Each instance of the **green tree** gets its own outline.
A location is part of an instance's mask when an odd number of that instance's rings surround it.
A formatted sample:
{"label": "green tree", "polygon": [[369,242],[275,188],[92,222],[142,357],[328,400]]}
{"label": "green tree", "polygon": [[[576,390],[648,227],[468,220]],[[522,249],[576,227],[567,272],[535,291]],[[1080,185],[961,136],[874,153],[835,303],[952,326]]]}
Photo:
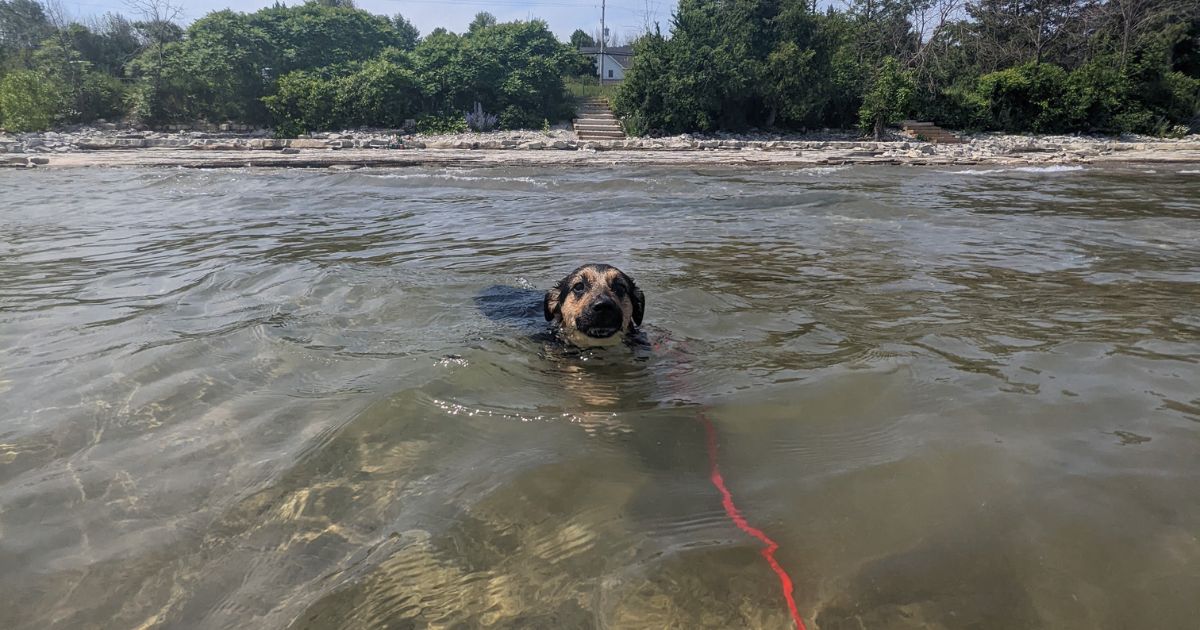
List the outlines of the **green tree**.
{"label": "green tree", "polygon": [[863,131],[872,130],[876,140],[881,140],[885,125],[899,123],[911,110],[914,92],[914,87],[911,74],[903,70],[895,58],[890,56],[884,58],[874,75],[869,89],[864,96],[863,103],[859,111],[860,127]]}
{"label": "green tree", "polygon": [[266,113],[261,101],[266,92],[266,80],[270,72],[273,50],[266,31],[256,26],[251,16],[226,10],[211,13],[193,23],[187,30],[187,37],[176,49],[172,71],[178,74],[172,79],[187,86],[192,100],[192,113],[210,120],[233,120],[259,123],[264,122]]}
{"label": "green tree", "polygon": [[403,16],[397,13],[392,19],[393,25],[397,33],[397,40],[396,45],[403,50],[410,51],[414,49],[419,41],[420,37],[419,29]]}
{"label": "green tree", "polygon": [[495,16],[488,12],[479,12],[474,17],[468,28],[469,33],[473,33],[496,25],[497,23]]}
{"label": "green tree", "polygon": [[55,122],[61,107],[62,86],[56,84],[54,78],[32,71],[21,70],[9,73],[0,80],[0,125],[12,132],[37,131],[47,129]]}
{"label": "green tree", "polygon": [[1077,40],[1082,36],[1074,30],[1084,28],[1085,20],[1081,19],[1085,6],[1085,0],[972,0],[966,4],[966,11],[972,19],[975,33],[972,43],[981,68],[986,71],[1012,66],[1023,63],[1062,62],[1073,44],[1072,40]]}
{"label": "green tree", "polygon": [[670,40],[657,33],[644,37],[635,48],[634,63],[615,101],[620,114],[653,131],[674,132],[777,125],[801,126],[817,121],[828,94],[832,55],[822,23],[807,3],[769,0],[735,0],[729,3],[712,0],[682,0],[675,16]]}
{"label": "green tree", "polygon": [[109,13],[101,17],[95,28],[89,28],[79,24],[71,24],[68,29],[69,46],[80,53],[82,59],[90,63],[92,68],[99,72],[114,76],[121,76],[127,63],[137,54],[141,45],[133,22],[121,15]]}
{"label": "green tree", "polygon": [[425,37],[413,52],[413,66],[426,98],[425,110],[432,114],[462,113],[478,102],[489,112],[499,112],[504,128],[540,127],[543,119],[559,120],[570,114],[570,108],[562,78],[583,63],[578,53],[557,40],[543,21],[511,22],[477,28],[460,37],[439,28]]}
{"label": "green tree", "polygon": [[387,48],[404,46],[401,35],[388,18],[352,8],[337,6],[325,6],[312,2],[295,7],[273,7],[260,10],[249,17],[251,25],[264,31],[269,39],[272,51],[272,68],[279,75],[298,69],[313,69],[365,60],[375,57]]}
{"label": "green tree", "polygon": [[583,47],[594,47],[596,44],[593,38],[581,29],[576,29],[571,35],[569,39],[571,45],[578,50]]}
{"label": "green tree", "polygon": [[167,117],[167,112],[164,76],[168,61],[168,49],[183,38],[183,29],[175,22],[182,16],[182,8],[171,0],[129,0],[141,19],[134,25],[144,43],[142,53],[134,60],[133,67],[140,71],[148,81],[142,93],[143,111],[139,113],[149,120],[158,121]]}
{"label": "green tree", "polygon": [[53,117],[60,122],[80,122],[119,116],[123,111],[124,87],[119,79],[97,69],[77,50],[71,46],[73,36],[78,36],[83,27],[74,23],[68,29],[45,41],[33,56],[33,64],[37,72],[51,82],[60,91],[57,97],[58,110]]}
{"label": "green tree", "polygon": [[32,52],[43,41],[52,35],[54,29],[43,7],[35,0],[0,0],[0,61],[7,65],[20,64],[20,59]]}
{"label": "green tree", "polygon": [[413,61],[420,83],[425,102],[423,109],[427,112],[443,113],[469,107],[460,95],[471,71],[463,61],[464,42],[461,36],[449,32],[444,29],[435,29],[419,43],[413,54]]}

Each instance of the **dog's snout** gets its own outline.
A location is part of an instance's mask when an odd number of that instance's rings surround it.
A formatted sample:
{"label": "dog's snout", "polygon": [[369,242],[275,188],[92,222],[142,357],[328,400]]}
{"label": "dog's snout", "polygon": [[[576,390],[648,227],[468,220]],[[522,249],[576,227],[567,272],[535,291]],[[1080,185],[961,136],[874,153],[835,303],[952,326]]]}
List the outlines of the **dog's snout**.
{"label": "dog's snout", "polygon": [[611,299],[606,297],[595,301],[591,304],[590,309],[595,315],[613,313],[618,311],[618,305]]}

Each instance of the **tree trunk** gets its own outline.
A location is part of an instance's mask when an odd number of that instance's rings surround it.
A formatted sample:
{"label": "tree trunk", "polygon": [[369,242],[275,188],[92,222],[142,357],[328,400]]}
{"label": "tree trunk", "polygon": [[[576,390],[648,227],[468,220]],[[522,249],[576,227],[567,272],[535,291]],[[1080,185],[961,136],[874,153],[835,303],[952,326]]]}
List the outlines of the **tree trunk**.
{"label": "tree trunk", "polygon": [[777,115],[777,107],[773,106],[769,109],[767,120],[764,125],[768,128],[772,128],[774,126]]}
{"label": "tree trunk", "polygon": [[884,125],[884,117],[881,115],[877,115],[875,120],[874,133],[874,137],[877,142],[882,140]]}

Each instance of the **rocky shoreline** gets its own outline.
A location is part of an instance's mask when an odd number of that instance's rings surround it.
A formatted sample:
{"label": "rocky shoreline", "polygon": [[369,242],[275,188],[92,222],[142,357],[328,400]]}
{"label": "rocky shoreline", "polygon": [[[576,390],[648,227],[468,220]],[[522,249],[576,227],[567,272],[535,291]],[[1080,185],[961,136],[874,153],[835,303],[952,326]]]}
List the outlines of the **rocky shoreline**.
{"label": "rocky shoreline", "polygon": [[275,166],[403,166],[424,164],[531,165],[618,163],[665,164],[837,164],[860,163],[933,165],[1012,164],[1065,164],[1107,162],[1200,162],[1200,134],[1174,140],[1148,137],[1038,136],[983,134],[964,137],[962,144],[927,143],[896,134],[883,141],[866,140],[848,132],[827,132],[799,135],[745,134],[682,135],[673,137],[580,142],[571,130],[487,132],[436,136],[411,135],[391,130],[359,130],[317,134],[295,139],[274,139],[266,129],[240,133],[180,131],[171,132],[83,127],[64,131],[21,134],[0,134],[0,166],[185,166],[202,167]]}

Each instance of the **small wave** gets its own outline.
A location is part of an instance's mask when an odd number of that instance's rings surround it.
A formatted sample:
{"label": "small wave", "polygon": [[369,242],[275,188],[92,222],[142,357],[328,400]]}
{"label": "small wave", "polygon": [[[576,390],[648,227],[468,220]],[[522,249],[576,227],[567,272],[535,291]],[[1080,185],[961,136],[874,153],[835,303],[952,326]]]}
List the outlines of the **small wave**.
{"label": "small wave", "polygon": [[814,176],[823,176],[849,169],[849,166],[829,166],[827,167],[815,167],[802,169],[797,172],[800,174]]}
{"label": "small wave", "polygon": [[1182,170],[1178,172],[1181,174],[1200,174],[1200,170],[1198,170],[1192,169],[1194,170]]}
{"label": "small wave", "polygon": [[503,176],[477,176],[446,173],[391,173],[374,172],[370,173],[362,173],[362,176],[378,179],[421,180],[469,182],[515,182],[532,185],[541,188],[547,188],[547,182],[532,177],[524,176],[509,177]]}
{"label": "small wave", "polygon": [[1036,167],[1028,166],[1015,168],[1014,170],[1019,172],[1040,173],[1073,172],[1086,170],[1085,167],[1076,165],[1052,165],[1054,166]]}
{"label": "small wave", "polygon": [[1083,171],[1086,167],[1075,165],[1054,165],[1050,166],[1026,166],[1018,167],[972,170],[944,170],[939,172],[951,174],[968,175],[979,175],[1009,173],[1015,172],[1030,173],[1053,173]]}

